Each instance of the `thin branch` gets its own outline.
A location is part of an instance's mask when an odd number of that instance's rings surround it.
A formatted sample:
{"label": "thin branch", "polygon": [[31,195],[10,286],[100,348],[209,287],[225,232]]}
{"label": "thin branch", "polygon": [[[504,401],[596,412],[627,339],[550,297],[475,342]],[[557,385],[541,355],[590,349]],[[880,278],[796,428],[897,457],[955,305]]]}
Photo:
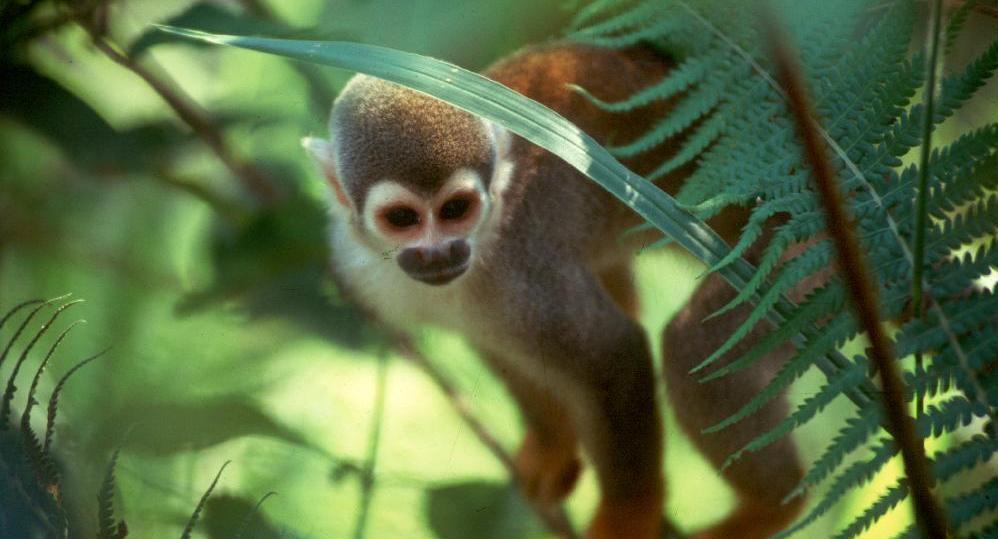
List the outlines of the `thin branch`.
{"label": "thin branch", "polygon": [[[941,22],[942,0],[932,0],[931,11],[928,22],[928,30],[926,70],[927,74],[924,98],[921,152],[915,210],[915,218],[913,244],[913,262],[912,303],[915,318],[924,318],[923,291],[924,259],[927,218],[928,183],[934,122],[933,117],[934,112]],[[918,352],[915,356],[915,376],[922,377],[924,368],[922,353]],[[924,406],[924,394],[919,392],[916,399],[916,413],[921,416]]]}
{"label": "thin branch", "polygon": [[174,174],[168,171],[164,171],[156,174],[152,177],[168,187],[185,193],[199,200],[208,206],[217,214],[225,219],[230,225],[235,226],[239,223],[244,222],[250,217],[249,212],[241,205],[227,199],[221,194],[210,188],[204,179],[185,176]]}
{"label": "thin branch", "polygon": [[853,223],[846,213],[844,201],[813,116],[812,105],[806,93],[800,69],[773,17],[763,17],[769,27],[768,34],[778,72],[778,78],[788,98],[788,103],[797,127],[798,135],[803,143],[806,157],[813,171],[820,198],[826,212],[826,227],[836,247],[839,263],[853,308],[870,341],[870,356],[880,374],[882,385],[881,396],[892,435],[899,446],[913,498],[916,521],[926,536],[935,539],[945,539],[947,535],[946,517],[932,492],[933,480],[921,439],[916,433],[914,421],[907,411],[904,383],[900,375],[892,346],[881,324],[877,293],[857,239]]}
{"label": "thin branch", "polygon": [[366,533],[366,526],[375,488],[375,472],[380,444],[386,397],[388,362],[388,357],[387,353],[381,353],[378,360],[374,415],[372,419],[369,436],[368,451],[360,476],[361,485],[360,494],[361,500],[353,535],[355,539],[363,539]]}
{"label": "thin branch", "polygon": [[138,76],[156,93],[161,97],[180,119],[190,127],[197,136],[201,138],[223,163],[242,183],[246,189],[259,203],[270,204],[277,200],[279,193],[270,178],[261,170],[251,163],[245,162],[238,158],[226,141],[220,129],[214,122],[210,115],[176,85],[166,81],[143,65],[120,50],[104,37],[95,32],[82,21],[76,21],[91,33],[95,46],[108,58]]}
{"label": "thin branch", "polygon": [[[479,440],[493,455],[507,471],[515,483],[520,484],[519,475],[512,458],[488,429],[475,415],[456,387],[437,367],[418,351],[408,336],[396,334],[395,339],[396,348],[408,359],[426,373],[443,394],[462,420]],[[564,539],[578,538],[562,506],[550,507],[531,503],[532,508],[541,520],[557,536]]]}

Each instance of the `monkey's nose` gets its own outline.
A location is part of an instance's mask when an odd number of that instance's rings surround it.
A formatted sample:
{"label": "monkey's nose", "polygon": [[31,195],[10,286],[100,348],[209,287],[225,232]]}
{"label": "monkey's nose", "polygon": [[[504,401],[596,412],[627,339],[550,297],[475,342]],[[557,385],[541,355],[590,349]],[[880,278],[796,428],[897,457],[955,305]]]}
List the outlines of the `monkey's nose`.
{"label": "monkey's nose", "polygon": [[470,247],[465,239],[450,241],[449,247],[450,259],[459,263],[463,263],[467,261],[470,255]]}
{"label": "monkey's nose", "polygon": [[470,245],[464,239],[457,239],[442,245],[436,245],[428,247],[413,247],[404,249],[397,257],[397,263],[410,277],[429,284],[439,285],[448,283],[465,272],[467,268],[471,250]]}

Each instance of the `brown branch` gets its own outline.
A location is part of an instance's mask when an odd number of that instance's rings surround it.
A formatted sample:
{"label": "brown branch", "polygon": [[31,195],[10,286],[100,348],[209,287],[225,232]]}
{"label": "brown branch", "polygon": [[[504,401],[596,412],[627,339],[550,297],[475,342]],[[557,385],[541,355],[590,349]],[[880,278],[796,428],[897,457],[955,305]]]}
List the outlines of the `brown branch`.
{"label": "brown branch", "polygon": [[809,163],[813,171],[820,198],[826,212],[826,227],[835,245],[847,291],[857,318],[867,334],[871,345],[869,354],[880,374],[882,385],[881,395],[891,433],[899,446],[913,498],[916,521],[926,536],[933,539],[944,539],[947,535],[946,517],[932,492],[933,480],[922,442],[915,429],[915,424],[907,409],[905,385],[900,375],[892,346],[882,326],[876,289],[856,236],[854,225],[846,213],[845,204],[814,119],[814,112],[805,88],[800,69],[771,13],[762,17],[766,24],[780,83],[783,88]]}
{"label": "brown branch", "polygon": [[[493,455],[508,472],[514,483],[520,484],[520,478],[513,459],[489,430],[475,415],[457,388],[437,367],[418,351],[408,336],[396,334],[394,338],[396,347],[401,354],[426,373],[452,406],[462,420],[479,440]],[[573,539],[578,538],[562,506],[550,507],[530,502],[531,507],[544,524],[557,536],[564,539]]]}
{"label": "brown branch", "polygon": [[255,165],[243,161],[237,157],[224,138],[220,129],[213,121],[209,114],[177,86],[168,82],[131,57],[120,51],[105,38],[86,26],[83,21],[77,21],[91,32],[95,46],[108,58],[137,75],[155,92],[160,96],[181,120],[185,123],[202,139],[224,164],[243,184],[246,189],[257,201],[268,205],[277,200],[279,194],[275,186],[267,175]]}

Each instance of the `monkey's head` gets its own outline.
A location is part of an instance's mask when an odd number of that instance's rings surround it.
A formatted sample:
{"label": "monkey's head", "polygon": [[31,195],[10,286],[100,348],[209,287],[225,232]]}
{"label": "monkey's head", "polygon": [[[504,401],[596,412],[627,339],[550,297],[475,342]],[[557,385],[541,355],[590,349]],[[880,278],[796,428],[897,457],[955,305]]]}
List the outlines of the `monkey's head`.
{"label": "monkey's head", "polygon": [[376,78],[358,74],[350,81],[334,103],[330,121],[331,141],[308,138],[303,143],[321,166],[334,194],[334,213],[348,220],[366,246],[394,259],[407,275],[426,284],[441,285],[451,282],[468,270],[481,232],[492,214],[504,170],[503,159],[509,141],[506,132],[475,116],[429,96]]}

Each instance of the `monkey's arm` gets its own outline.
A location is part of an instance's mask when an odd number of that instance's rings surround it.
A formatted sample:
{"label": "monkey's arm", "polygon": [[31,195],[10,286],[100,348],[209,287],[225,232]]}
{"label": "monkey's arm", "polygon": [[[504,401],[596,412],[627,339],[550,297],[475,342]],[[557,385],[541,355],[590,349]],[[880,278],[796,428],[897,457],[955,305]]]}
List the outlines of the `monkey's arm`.
{"label": "monkey's arm", "polygon": [[540,268],[532,268],[530,277],[500,294],[504,315],[502,322],[509,330],[512,343],[504,343],[505,353],[513,355],[524,376],[559,399],[595,469],[602,493],[600,507],[591,527],[591,537],[628,537],[641,538],[657,536],[662,513],[661,428],[655,389],[656,382],[647,340],[643,329],[621,311],[587,269],[576,265],[562,265],[556,255]]}

